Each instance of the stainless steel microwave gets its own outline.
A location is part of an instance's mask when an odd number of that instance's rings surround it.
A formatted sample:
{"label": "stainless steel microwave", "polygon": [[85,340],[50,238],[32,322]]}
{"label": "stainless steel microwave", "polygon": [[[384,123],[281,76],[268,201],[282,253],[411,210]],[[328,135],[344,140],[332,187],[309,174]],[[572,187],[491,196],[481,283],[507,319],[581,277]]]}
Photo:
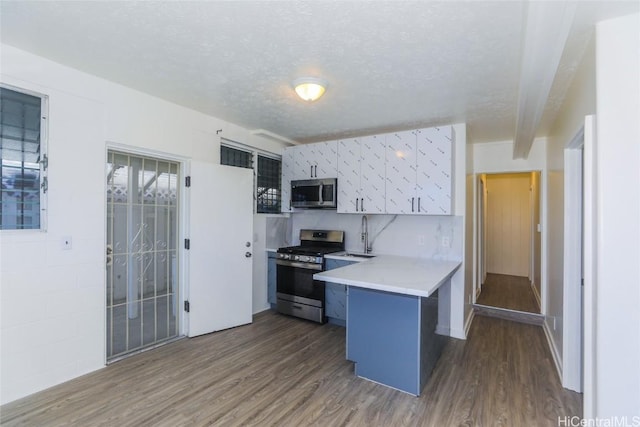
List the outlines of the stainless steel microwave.
{"label": "stainless steel microwave", "polygon": [[314,208],[337,209],[337,178],[329,178],[327,179],[295,180],[291,182],[291,203],[293,208]]}

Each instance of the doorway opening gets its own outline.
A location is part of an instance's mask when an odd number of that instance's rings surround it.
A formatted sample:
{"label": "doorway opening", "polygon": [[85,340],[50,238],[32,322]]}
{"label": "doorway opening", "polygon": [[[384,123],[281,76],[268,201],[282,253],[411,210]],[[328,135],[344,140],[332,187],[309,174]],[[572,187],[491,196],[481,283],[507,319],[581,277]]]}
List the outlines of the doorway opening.
{"label": "doorway opening", "polygon": [[106,340],[107,362],[112,362],[125,356],[169,341],[178,337],[180,329],[179,320],[179,276],[178,223],[180,195],[179,186],[180,163],[171,161],[109,150],[107,154],[106,184],[107,210],[106,307]]}
{"label": "doorway opening", "polygon": [[478,178],[478,244],[476,306],[480,306],[526,313],[541,314],[541,242],[540,213],[541,175],[540,170],[518,173],[480,174]]}

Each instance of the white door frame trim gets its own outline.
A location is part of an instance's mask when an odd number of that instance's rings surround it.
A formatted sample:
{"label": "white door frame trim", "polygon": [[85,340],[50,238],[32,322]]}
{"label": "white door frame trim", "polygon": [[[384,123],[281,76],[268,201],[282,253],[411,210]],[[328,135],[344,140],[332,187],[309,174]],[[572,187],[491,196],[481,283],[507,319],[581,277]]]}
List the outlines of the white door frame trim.
{"label": "white door frame trim", "polygon": [[583,313],[583,418],[588,420],[596,417],[597,388],[595,370],[596,346],[597,340],[595,324],[596,320],[596,256],[596,188],[595,184],[596,176],[596,115],[587,115],[585,119],[584,131],[583,186],[584,197],[583,204],[584,208],[583,225],[583,261],[585,267],[583,273],[584,282],[583,289],[584,300]]}
{"label": "white door frame trim", "polygon": [[583,165],[584,127],[581,127],[564,151],[564,166],[565,170],[564,189],[564,225],[563,298],[563,323],[564,327],[562,349],[562,383],[564,387],[578,392],[582,392],[582,284],[582,244],[583,223],[582,219],[583,203]]}

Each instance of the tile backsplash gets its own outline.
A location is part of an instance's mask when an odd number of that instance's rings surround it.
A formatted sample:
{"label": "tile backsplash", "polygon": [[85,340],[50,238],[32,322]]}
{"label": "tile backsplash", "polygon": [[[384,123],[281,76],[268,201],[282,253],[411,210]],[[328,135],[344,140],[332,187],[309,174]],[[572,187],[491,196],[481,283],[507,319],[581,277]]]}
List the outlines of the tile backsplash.
{"label": "tile backsplash", "polygon": [[[368,215],[369,242],[372,247],[372,253],[382,254],[412,256],[435,259],[462,260],[462,217],[452,216],[375,215]],[[299,229],[332,229],[345,231],[345,246],[348,251],[363,252],[363,244],[360,239],[362,215],[354,214],[338,214],[334,211],[318,210],[308,210],[294,213],[290,218],[273,218],[273,223],[267,222],[267,242],[269,242],[269,234],[284,231],[291,245],[299,244]]]}

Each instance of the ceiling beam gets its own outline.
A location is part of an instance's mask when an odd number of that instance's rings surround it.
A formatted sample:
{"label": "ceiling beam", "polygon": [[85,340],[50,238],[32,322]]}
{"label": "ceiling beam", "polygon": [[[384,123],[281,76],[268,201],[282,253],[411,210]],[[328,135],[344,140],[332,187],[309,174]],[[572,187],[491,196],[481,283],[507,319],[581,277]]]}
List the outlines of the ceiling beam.
{"label": "ceiling beam", "polygon": [[529,1],[526,8],[525,23],[518,94],[516,122],[513,159],[524,158],[528,156],[552,86],[574,18],[576,7],[576,2],[563,2]]}

